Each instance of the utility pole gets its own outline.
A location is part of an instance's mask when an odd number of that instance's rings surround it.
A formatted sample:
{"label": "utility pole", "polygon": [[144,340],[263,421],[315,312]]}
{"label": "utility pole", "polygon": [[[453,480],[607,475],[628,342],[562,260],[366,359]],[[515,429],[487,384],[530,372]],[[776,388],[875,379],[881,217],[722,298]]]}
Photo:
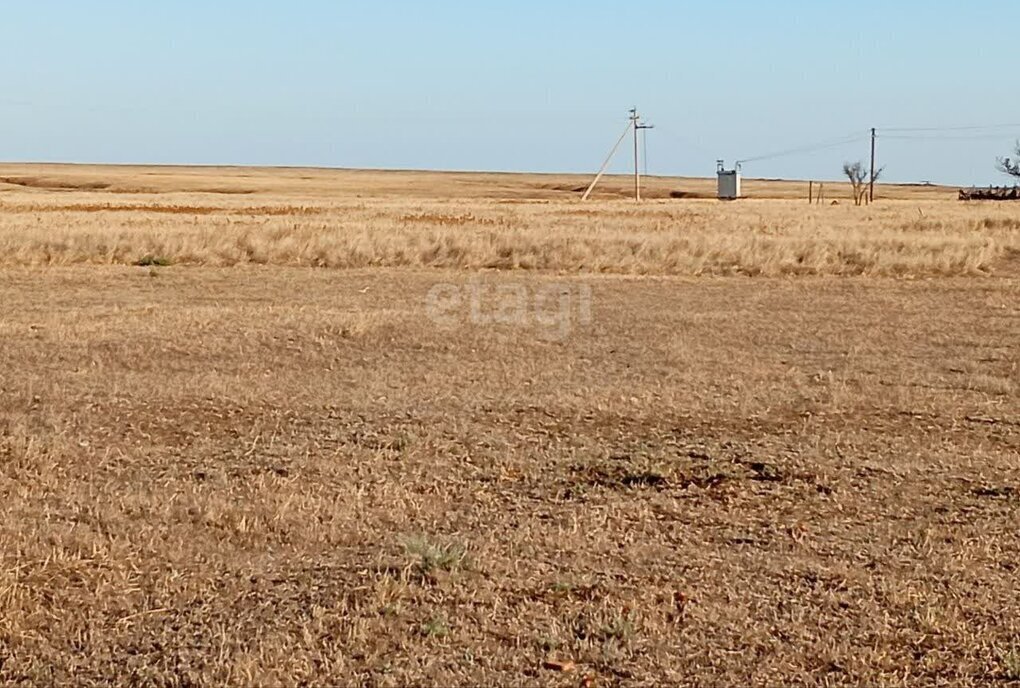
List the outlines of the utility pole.
{"label": "utility pole", "polygon": [[874,190],[876,178],[876,128],[871,128],[871,154],[870,173],[869,196],[869,203],[874,203]]}
{"label": "utility pole", "polygon": [[631,108],[630,113],[631,127],[633,128],[634,140],[634,168],[635,190],[635,201],[641,201],[641,184],[639,139],[642,130],[653,129],[654,126],[641,123],[637,108]]}

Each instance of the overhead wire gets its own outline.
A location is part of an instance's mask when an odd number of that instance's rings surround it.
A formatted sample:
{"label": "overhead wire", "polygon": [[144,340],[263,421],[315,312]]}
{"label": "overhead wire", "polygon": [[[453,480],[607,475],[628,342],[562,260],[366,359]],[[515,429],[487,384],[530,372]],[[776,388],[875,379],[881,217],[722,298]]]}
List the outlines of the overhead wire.
{"label": "overhead wire", "polygon": [[647,138],[648,134],[648,130],[646,129],[642,131],[643,159],[644,169],[643,173],[647,178],[648,174],[648,153],[647,155],[648,147]]}
{"label": "overhead wire", "polygon": [[922,134],[918,135],[897,135],[883,135],[878,138],[885,140],[941,141],[970,141],[993,140],[1001,140],[1009,135],[1001,134],[956,135],[943,136]]}
{"label": "overhead wire", "polygon": [[1002,129],[1020,129],[1020,123],[1011,123],[1007,124],[983,125],[954,126],[944,127],[881,127],[878,131],[898,133],[929,132],[984,131]]}
{"label": "overhead wire", "polygon": [[860,133],[854,133],[841,138],[793,148],[738,160],[737,164],[743,165],[749,163],[779,158],[797,154],[807,153],[839,147],[852,143],[867,139],[868,134]]}

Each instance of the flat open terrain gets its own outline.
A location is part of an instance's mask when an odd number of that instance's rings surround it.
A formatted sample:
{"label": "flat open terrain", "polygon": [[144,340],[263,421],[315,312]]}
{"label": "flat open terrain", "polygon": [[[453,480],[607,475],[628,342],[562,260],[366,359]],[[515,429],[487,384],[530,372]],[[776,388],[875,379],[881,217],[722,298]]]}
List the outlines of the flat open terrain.
{"label": "flat open terrain", "polygon": [[604,198],[586,206],[576,200],[582,177],[203,169],[0,166],[0,619],[0,682],[411,685],[1004,685],[1020,681],[1020,222],[1015,206],[957,203],[950,189],[882,187],[883,200],[869,208],[807,205],[796,183],[751,183],[755,198],[732,204],[668,197],[671,190],[711,190],[704,180],[654,180],[655,200],[641,206],[619,199],[627,180],[611,179]]}

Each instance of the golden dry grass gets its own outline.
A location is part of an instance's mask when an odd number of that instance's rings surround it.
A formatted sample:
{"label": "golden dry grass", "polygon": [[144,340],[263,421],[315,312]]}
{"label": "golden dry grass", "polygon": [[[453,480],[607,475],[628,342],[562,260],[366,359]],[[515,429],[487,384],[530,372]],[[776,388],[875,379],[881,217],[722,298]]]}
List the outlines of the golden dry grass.
{"label": "golden dry grass", "polygon": [[[0,163],[0,190],[83,191],[129,194],[184,194],[195,193],[240,196],[250,195],[283,197],[291,202],[303,198],[353,197],[368,198],[493,199],[550,200],[579,197],[591,180],[591,175],[563,174],[524,174],[457,172],[384,171],[301,168],[132,166],[108,166]],[[715,198],[715,183],[712,179],[645,176],[645,194],[650,199],[662,199],[678,192],[697,198]],[[782,199],[807,199],[808,182],[746,179],[744,191],[752,197]],[[956,198],[956,189],[929,185],[881,185],[879,195],[900,200],[947,200]],[[633,191],[631,177],[608,175],[599,185],[593,197],[602,199],[631,198]],[[824,182],[829,201],[849,198],[849,189],[845,183]]]}
{"label": "golden dry grass", "polygon": [[[274,179],[265,171],[85,169],[56,167],[3,174],[8,191],[0,196],[0,262],[7,265],[130,264],[149,256],[177,264],[227,266],[246,263],[335,268],[368,267],[430,267],[464,269],[508,269],[660,275],[960,275],[989,273],[1020,249],[1020,223],[1010,207],[958,204],[937,188],[882,187],[881,195],[897,197],[864,209],[843,205],[812,206],[787,197],[802,184],[762,183],[755,198],[729,205],[709,200],[658,199],[640,206],[621,199],[580,203],[574,188],[584,178],[496,175],[289,171]],[[666,195],[671,187],[706,187],[707,181],[653,179],[653,195]],[[626,188],[625,179],[606,183],[611,194]],[[442,197],[459,191],[470,186],[469,197]],[[405,196],[393,196],[393,187],[407,186]]]}
{"label": "golden dry grass", "polygon": [[[358,192],[298,178],[326,172],[162,170],[156,183],[140,171],[15,168],[1,175],[108,184],[91,191],[13,187],[0,200],[0,683],[199,685],[990,685],[1020,678],[1020,604],[1016,595],[1020,540],[1020,282],[1011,208],[934,199],[888,200],[869,209],[803,207],[781,198],[734,204],[657,201],[641,208],[607,198],[587,207],[565,198],[524,199],[531,178],[427,177],[401,199],[387,175],[366,175]],[[592,293],[591,317],[556,320],[477,318],[468,299],[440,323],[428,307],[436,286],[494,297],[505,291]],[[197,193],[197,187],[235,189],[242,173],[274,187],[244,195]],[[169,267],[131,267],[147,253],[177,262]],[[794,244],[810,257],[791,267]],[[718,252],[698,263],[697,244]],[[833,246],[856,246],[852,260]]]}

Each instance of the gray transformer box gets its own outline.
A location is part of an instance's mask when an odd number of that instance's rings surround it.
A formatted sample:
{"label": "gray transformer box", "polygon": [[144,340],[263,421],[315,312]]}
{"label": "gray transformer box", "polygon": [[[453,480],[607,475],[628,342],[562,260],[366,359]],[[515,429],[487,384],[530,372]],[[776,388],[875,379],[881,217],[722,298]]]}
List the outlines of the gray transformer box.
{"label": "gray transformer box", "polygon": [[741,172],[739,165],[734,169],[730,170],[726,170],[723,161],[719,161],[717,170],[718,184],[718,199],[723,200],[735,200],[741,198]]}

